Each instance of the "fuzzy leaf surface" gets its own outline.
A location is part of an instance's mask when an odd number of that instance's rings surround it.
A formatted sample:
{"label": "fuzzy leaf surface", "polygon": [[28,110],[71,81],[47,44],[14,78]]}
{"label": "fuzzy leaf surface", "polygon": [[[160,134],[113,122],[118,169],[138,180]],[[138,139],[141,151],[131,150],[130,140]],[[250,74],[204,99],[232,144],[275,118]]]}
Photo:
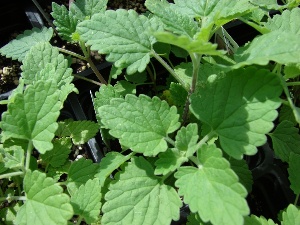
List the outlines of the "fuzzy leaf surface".
{"label": "fuzzy leaf surface", "polygon": [[72,82],[73,78],[72,73],[72,69],[68,67],[68,62],[65,58],[63,54],[60,54],[58,49],[50,44],[51,43],[43,42],[38,44],[31,48],[31,49],[26,56],[23,62],[22,69],[22,76],[26,84],[31,84],[39,80],[52,80],[56,82],[59,88],[64,85]]}
{"label": "fuzzy leaf surface", "polygon": [[299,38],[300,40],[300,35],[296,35],[290,32],[274,31],[254,38],[252,42],[243,47],[238,48],[234,58],[237,63],[231,67],[235,69],[245,66],[253,64],[263,65],[267,65],[270,61],[274,61],[280,64],[300,63],[300,45]]}
{"label": "fuzzy leaf surface", "polygon": [[164,2],[157,0],[146,0],[145,5],[149,11],[150,10],[155,15],[160,18],[164,25],[165,29],[166,30],[174,32],[175,34],[182,35],[192,38],[196,34],[199,29],[197,22],[196,22],[189,16],[185,14],[182,14],[176,11],[172,8],[170,7],[171,5],[165,2]]}
{"label": "fuzzy leaf surface", "polygon": [[237,159],[241,159],[243,154],[252,155],[257,152],[257,146],[263,145],[266,141],[266,134],[272,130],[274,121],[278,115],[277,110],[281,103],[279,97],[282,91],[280,82],[276,75],[265,70],[259,70],[253,67],[245,69],[235,70],[229,73],[223,78],[217,78],[209,82],[204,86],[199,86],[198,92],[191,96],[191,110],[196,117],[206,124],[210,126],[212,132],[217,133],[219,137],[221,146],[224,151],[231,156]]}
{"label": "fuzzy leaf surface", "polygon": [[290,153],[289,162],[289,166],[288,170],[289,176],[289,180],[291,184],[290,186],[293,191],[296,194],[294,195],[299,195],[300,193],[300,180],[299,176],[300,172],[300,166],[299,168],[300,162],[300,154],[296,154],[292,152]]}
{"label": "fuzzy leaf surface", "polygon": [[[9,148],[3,149],[4,154],[4,158],[3,161],[5,165],[6,168],[15,169],[19,169],[23,167],[24,165],[24,150],[19,146],[12,146]],[[1,149],[2,151],[2,147],[1,145]],[[1,163],[1,158],[0,161]]]}
{"label": "fuzzy leaf surface", "polygon": [[67,9],[65,5],[59,5],[53,1],[52,6],[52,10],[51,15],[54,19],[53,24],[55,25],[60,37],[64,40],[67,41],[71,42],[72,40],[72,34],[76,31],[76,27],[78,23],[78,18]]}
{"label": "fuzzy leaf surface", "polygon": [[178,121],[179,117],[175,107],[169,107],[166,101],[162,101],[157,97],[151,98],[145,95],[133,96],[135,95],[126,95],[125,99],[121,98],[116,98],[111,100],[110,104],[98,108],[99,117],[105,128],[110,129],[110,134],[119,139],[121,144],[136,152],[142,153],[147,156],[154,156],[161,152],[166,151],[168,146],[164,138],[169,134],[173,132],[179,128],[180,124]]}
{"label": "fuzzy leaf surface", "polygon": [[104,11],[106,12],[102,14],[97,14],[92,17],[91,20],[82,22],[78,25],[77,29],[83,41],[90,45],[92,50],[98,51],[101,54],[108,54],[106,58],[108,62],[114,62],[114,65],[119,68],[127,68],[127,73],[131,74],[144,71],[150,60],[150,52],[155,40],[151,36],[150,29],[155,29],[157,26],[150,24],[156,20],[151,20],[142,15],[138,15],[136,11],[130,10],[119,9],[115,11],[111,10]]}
{"label": "fuzzy leaf surface", "polygon": [[287,207],[287,208],[285,212],[282,213],[282,219],[283,217],[282,225],[292,225],[299,224],[300,222],[300,210],[295,206],[291,204]]}
{"label": "fuzzy leaf surface", "polygon": [[109,187],[109,191],[105,196],[105,202],[102,209],[104,213],[101,223],[105,225],[131,224],[140,225],[151,225],[170,224],[171,220],[179,220],[179,210],[182,204],[180,199],[175,190],[171,187],[162,183],[159,178],[154,175],[154,170],[149,162],[148,162],[142,157],[134,157],[130,163],[126,166],[124,171],[117,174],[116,180],[119,181],[112,183]]}
{"label": "fuzzy leaf surface", "polygon": [[53,148],[53,144],[51,142],[54,137],[55,132],[58,127],[56,121],[58,118],[62,104],[59,100],[59,95],[56,84],[50,81],[45,82],[39,81],[32,85],[28,86],[23,95],[20,93],[16,94],[14,102],[8,104],[8,111],[4,112],[2,115],[1,127],[3,131],[2,134],[5,139],[14,138],[32,142],[34,147],[42,154]]}
{"label": "fuzzy leaf surface", "polygon": [[73,195],[78,189],[81,185],[86,183],[89,179],[93,179],[95,174],[96,174],[98,168],[98,164],[93,163],[90,159],[81,158],[78,160],[73,162],[70,167],[68,172],[67,187],[70,194]]}
{"label": "fuzzy leaf surface", "polygon": [[63,137],[70,137],[75,145],[83,144],[95,136],[99,129],[99,128],[98,124],[93,121],[85,120],[79,121],[75,121],[71,119],[67,119],[63,121],[58,123],[59,127],[56,133],[56,135]]}
{"label": "fuzzy leaf surface", "polygon": [[298,128],[294,127],[293,123],[285,120],[280,123],[270,135],[275,153],[278,157],[285,162],[289,162],[290,154],[292,152],[300,155],[300,148],[299,150],[300,142],[300,137]]}
{"label": "fuzzy leaf surface", "polygon": [[243,186],[238,181],[238,177],[230,168],[230,164],[226,159],[222,157],[222,152],[214,145],[204,145],[198,151],[198,159],[199,163],[198,167],[184,166],[186,167],[180,167],[174,176],[178,180],[174,183],[179,189],[179,195],[183,196],[185,203],[189,205],[190,211],[198,213],[203,221],[206,222],[210,221],[213,225],[222,225],[227,224],[238,225],[242,225],[244,220],[243,216],[248,215],[249,209],[245,197],[247,196],[247,192]]}
{"label": "fuzzy leaf surface", "polygon": [[85,221],[89,224],[93,223],[97,221],[100,214],[101,202],[101,198],[102,196],[101,191],[101,187],[98,179],[94,179],[92,180],[90,179],[84,184],[79,187],[78,191],[75,192],[75,194],[71,196],[71,203],[73,207],[74,211],[74,215],[75,214],[83,217]]}
{"label": "fuzzy leaf surface", "polygon": [[271,219],[266,219],[266,218],[262,216],[258,217],[254,215],[249,216],[245,217],[245,225],[277,225],[277,223],[276,223]]}
{"label": "fuzzy leaf surface", "polygon": [[99,168],[97,174],[96,172],[95,177],[99,179],[99,182],[101,186],[103,186],[105,182],[106,178],[107,178],[117,169],[124,163],[129,159],[130,155],[126,156],[122,155],[121,153],[115,152],[108,152],[105,156],[100,162]]}
{"label": "fuzzy leaf surface", "polygon": [[294,34],[300,35],[300,8],[295,8],[290,11],[291,10],[285,10],[281,13],[283,14],[275,15],[270,19],[268,21],[265,25],[265,27],[272,31],[276,31],[287,32]]}
{"label": "fuzzy leaf surface", "polygon": [[45,27],[41,29],[37,28],[33,28],[32,30],[28,30],[24,31],[24,33],[19,35],[13,40],[4,46],[0,49],[0,54],[6,56],[7,58],[11,58],[14,60],[18,59],[17,60],[21,62],[25,57],[27,53],[31,48],[33,46],[40,42],[49,42],[53,35],[53,30],[54,29]]}
{"label": "fuzzy leaf surface", "polygon": [[175,4],[172,6],[177,10],[194,18],[199,18],[199,17],[205,21],[204,25],[206,25],[201,27],[211,26],[211,22],[219,26],[220,26],[226,23],[235,18],[243,15],[249,12],[255,8],[252,4],[249,4],[249,1],[245,0],[236,1],[226,0],[212,0],[208,1],[204,0],[191,0],[187,1],[183,0],[174,0]]}
{"label": "fuzzy leaf surface", "polygon": [[45,153],[40,155],[42,161],[52,166],[53,167],[59,167],[63,165],[69,157],[69,155],[71,151],[72,143],[71,144],[71,139],[67,138],[63,138],[59,139],[55,139],[53,142],[53,149],[50,151],[45,152]]}
{"label": "fuzzy leaf surface", "polygon": [[53,179],[38,171],[27,171],[24,180],[24,190],[26,194],[27,199],[25,203],[21,207],[17,214],[16,223],[22,225],[31,224],[52,225],[63,224],[67,225],[68,220],[73,216],[73,210],[70,201],[69,196],[63,193],[63,188],[56,184]]}

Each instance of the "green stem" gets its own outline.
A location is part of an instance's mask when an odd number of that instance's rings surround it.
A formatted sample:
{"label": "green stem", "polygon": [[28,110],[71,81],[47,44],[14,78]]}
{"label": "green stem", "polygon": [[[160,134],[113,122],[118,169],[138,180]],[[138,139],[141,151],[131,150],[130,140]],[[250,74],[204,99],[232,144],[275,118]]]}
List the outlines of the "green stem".
{"label": "green stem", "polygon": [[201,139],[197,144],[197,149],[201,148],[202,144],[203,145],[212,138],[215,134],[215,133],[216,132],[212,131],[210,132]]}
{"label": "green stem", "polygon": [[161,65],[165,67],[168,72],[181,84],[186,91],[189,91],[190,88],[189,85],[187,85],[173,69],[164,61],[162,57],[159,56],[156,52],[152,50],[151,54],[152,54],[154,58],[158,60],[161,64]]}
{"label": "green stem", "polygon": [[200,62],[202,57],[203,56],[195,53],[191,53],[193,54],[190,54],[192,61],[193,67],[192,82],[190,90],[191,95],[195,91],[198,78],[199,69],[200,67]]}
{"label": "green stem", "polygon": [[80,225],[83,218],[81,217],[83,216],[79,216],[77,220],[77,221],[76,225]]}
{"label": "green stem", "polygon": [[58,46],[58,49],[59,51],[67,54],[82,60],[86,61],[86,58],[85,57],[81,55],[66,49],[60,48]]}
{"label": "green stem", "polygon": [[165,141],[166,141],[173,146],[175,146],[175,141],[171,139],[171,138],[167,136],[168,137],[164,137]]}
{"label": "green stem", "polygon": [[30,165],[30,159],[33,148],[33,144],[31,140],[30,140],[27,147],[26,155],[25,170],[26,171],[29,169]]}
{"label": "green stem", "polygon": [[295,200],[294,204],[296,207],[299,199],[299,194],[297,194]]}
{"label": "green stem", "polygon": [[97,85],[100,86],[103,84],[101,83],[88,78],[81,76],[77,74],[73,74],[73,76],[79,79],[81,79],[89,82]]}
{"label": "green stem", "polygon": [[24,174],[24,172],[22,171],[16,171],[18,172],[13,172],[5,174],[0,175],[0,181],[2,179],[9,178],[15,176],[19,176]]}
{"label": "green stem", "polygon": [[95,74],[102,84],[107,85],[107,82],[106,81],[101,74],[95,65],[90,56],[90,52],[89,48],[86,47],[84,42],[81,42],[79,43],[82,50],[84,54],[85,58],[85,59],[89,64],[91,68]]}
{"label": "green stem", "polygon": [[288,87],[289,86],[295,86],[300,85],[300,84],[299,80],[298,82],[288,82],[286,83]]}
{"label": "green stem", "polygon": [[24,201],[28,199],[24,196],[10,196],[8,197],[0,197],[0,202],[6,201],[6,200],[10,202],[11,201],[15,201],[13,200],[20,201]]}

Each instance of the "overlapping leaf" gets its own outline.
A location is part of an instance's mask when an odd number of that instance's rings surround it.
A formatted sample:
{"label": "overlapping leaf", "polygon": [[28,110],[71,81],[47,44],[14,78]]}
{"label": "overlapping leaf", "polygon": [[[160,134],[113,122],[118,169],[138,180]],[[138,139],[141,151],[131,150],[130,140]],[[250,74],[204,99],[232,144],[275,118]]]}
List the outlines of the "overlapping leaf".
{"label": "overlapping leaf", "polygon": [[34,147],[41,153],[43,153],[53,148],[52,140],[55,132],[58,126],[56,122],[59,115],[62,104],[59,100],[59,94],[57,91],[57,87],[55,83],[50,81],[45,82],[43,81],[39,81],[32,85],[28,86],[23,95],[20,93],[16,94],[14,101],[8,104],[8,110],[2,114],[1,129],[3,130],[2,134],[5,140],[12,138],[21,139],[27,141],[32,141]]}
{"label": "overlapping leaf", "polygon": [[116,180],[119,182],[112,183],[109,187],[109,191],[105,196],[106,201],[102,209],[104,213],[101,224],[108,225],[126,224],[145,225],[155,225],[170,224],[171,220],[179,220],[179,210],[182,204],[182,203],[174,188],[171,187],[160,182],[160,179],[154,175],[154,170],[149,162],[147,162],[144,158],[140,157],[134,157],[122,173],[118,173]]}
{"label": "overlapping leaf", "polygon": [[266,219],[266,218],[262,216],[258,217],[254,215],[249,216],[245,217],[245,224],[243,225],[277,225],[277,223],[276,223],[271,219]]}
{"label": "overlapping leaf", "polygon": [[77,24],[82,21],[88,18],[97,13],[104,12],[106,8],[107,0],[102,0],[98,1],[92,0],[77,0],[76,2],[72,2],[69,6],[69,11],[63,4],[61,6],[54,2],[52,4],[52,10],[53,10],[51,14],[54,19],[53,22],[62,38],[67,41],[73,41],[73,34],[76,30]]}
{"label": "overlapping leaf", "polygon": [[87,120],[77,121],[73,121],[72,119],[68,119],[63,121],[59,122],[59,127],[56,133],[56,135],[64,137],[71,137],[72,140],[74,144],[79,145],[79,144],[83,144],[95,136],[99,129],[99,128],[98,124],[92,121]]}
{"label": "overlapping leaf", "polygon": [[[3,161],[6,168],[15,169],[19,169],[24,167],[24,158],[25,160],[24,154],[24,150],[19,146],[13,146],[9,148],[7,148],[3,151],[4,155],[4,157]],[[2,149],[2,146],[1,147]]]}
{"label": "overlapping leaf", "polygon": [[83,158],[82,158],[77,161],[74,161],[71,165],[68,172],[67,187],[70,194],[73,195],[78,189],[81,185],[86,183],[89,179],[93,179],[95,174],[96,174],[98,166],[98,164],[93,163],[91,160]]}
{"label": "overlapping leaf", "polygon": [[199,214],[204,223],[209,221],[215,225],[222,225],[226,224],[237,225],[242,225],[244,220],[243,216],[248,215],[249,209],[245,198],[247,195],[247,191],[238,181],[238,177],[230,168],[230,164],[226,159],[222,157],[222,151],[213,145],[203,145],[198,152],[198,159],[199,163],[198,167],[184,166],[186,167],[180,167],[175,174],[175,178],[178,178],[175,184],[179,189],[179,194],[183,196],[184,202],[188,204],[191,211]]}
{"label": "overlapping leaf", "polygon": [[52,80],[56,82],[59,88],[65,84],[69,84],[73,80],[72,71],[69,67],[67,59],[65,59],[64,55],[59,53],[58,49],[50,44],[51,43],[43,42],[34,46],[28,53],[25,58],[23,62],[22,69],[22,76],[26,84],[30,84],[36,81],[41,80]]}
{"label": "overlapping leaf", "polygon": [[300,180],[299,176],[300,170],[299,163],[300,165],[300,154],[296,154],[292,152],[290,153],[289,164],[288,172],[289,174],[289,180],[291,184],[291,188],[296,195],[299,195],[300,193]]}
{"label": "overlapping leaf", "polygon": [[94,180],[89,179],[86,183],[81,185],[74,195],[71,196],[71,203],[73,207],[74,211],[74,214],[78,215],[84,218],[87,223],[90,224],[96,222],[98,219],[100,214],[101,202],[101,198],[102,196],[101,191],[101,187],[98,179],[92,179]]}
{"label": "overlapping leaf", "polygon": [[209,82],[204,86],[199,86],[197,92],[191,96],[191,110],[198,119],[210,126],[211,130],[219,135],[220,143],[223,150],[236,159],[241,159],[243,154],[252,155],[257,152],[257,146],[263,145],[266,141],[266,134],[272,130],[274,121],[278,115],[277,110],[281,103],[279,97],[282,91],[279,79],[273,74],[266,70],[259,70],[253,67],[245,69],[236,70],[229,73],[223,78],[216,79]]}
{"label": "overlapping leaf", "polygon": [[99,116],[105,128],[110,129],[110,134],[119,139],[121,144],[129,148],[133,151],[142,153],[147,156],[156,155],[160,152],[164,152],[167,148],[167,144],[165,140],[168,134],[173,132],[179,128],[180,124],[178,121],[179,117],[174,106],[170,108],[166,102],[161,100],[157,97],[150,98],[150,97],[143,95],[137,97],[133,95],[128,95],[124,98],[118,98],[112,99],[109,105],[105,105],[99,108],[98,109]]}
{"label": "overlapping leaf", "polygon": [[114,62],[114,65],[119,68],[127,68],[127,73],[131,74],[144,71],[150,60],[150,52],[155,39],[151,36],[150,29],[158,30],[158,24],[155,23],[156,19],[149,19],[143,15],[139,15],[133,10],[126,10],[120,9],[115,11],[109,10],[102,14],[97,14],[92,17],[91,20],[81,22],[78,26],[77,29],[83,41],[90,45],[92,50],[96,50],[102,54],[108,54],[106,59],[111,62]]}
{"label": "overlapping leaf", "polygon": [[179,11],[195,18],[200,18],[205,22],[201,25],[210,26],[211,22],[220,26],[239,16],[243,15],[247,13],[256,8],[251,4],[250,4],[248,0],[235,1],[229,0],[212,0],[208,1],[204,0],[192,0],[188,1],[182,0],[174,0],[175,4],[172,7],[176,8]]}
{"label": "overlapping leaf", "polygon": [[287,32],[291,34],[298,35],[300,35],[300,8],[295,8],[290,11],[288,10],[284,10],[281,14],[277,15],[275,15],[270,19],[268,21],[265,25],[265,27],[269,29],[271,31],[276,31]]}
{"label": "overlapping leaf", "polygon": [[71,151],[72,144],[70,139],[68,138],[64,138],[60,139],[55,139],[53,142],[53,149],[50,151],[45,152],[45,153],[40,155],[42,161],[48,165],[50,165],[53,167],[59,167],[63,165],[69,157],[69,155]]}
{"label": "overlapping leaf", "polygon": [[14,60],[16,59],[21,62],[25,57],[28,51],[39,42],[49,42],[53,35],[53,29],[44,27],[43,29],[33,28],[32,30],[28,30],[24,31],[24,33],[19,35],[13,40],[4,46],[0,49],[0,54],[5,56]]}
{"label": "overlapping leaf", "polygon": [[175,34],[182,35],[189,37],[192,39],[199,29],[197,22],[195,21],[189,16],[185,14],[181,14],[177,12],[172,8],[170,7],[171,5],[165,2],[164,2],[157,0],[148,0],[145,2],[145,6],[153,13],[161,19],[164,24],[165,30],[171,31],[175,33]]}
{"label": "overlapping leaf", "polygon": [[285,212],[282,213],[282,225],[292,225],[299,224],[300,222],[300,210],[295,206],[291,204],[287,207],[287,208]]}
{"label": "overlapping leaf", "polygon": [[129,156],[125,156],[120,153],[116,152],[108,152],[105,156],[100,162],[99,170],[98,171],[95,175],[99,180],[100,185],[103,186],[105,182],[106,178],[107,178],[117,169],[124,163],[129,159],[130,155]]}
{"label": "overlapping leaf", "polygon": [[68,220],[73,216],[73,209],[70,203],[70,199],[67,195],[63,193],[63,188],[56,184],[53,179],[38,171],[27,171],[24,180],[24,190],[26,194],[27,199],[24,205],[20,209],[17,214],[15,223],[22,225],[32,224],[51,225],[63,224],[67,225]]}
{"label": "overlapping leaf", "polygon": [[293,34],[289,32],[275,31],[268,33],[257,37],[251,42],[245,46],[239,48],[234,56],[234,60],[238,63],[231,67],[236,68],[242,67],[246,65],[256,64],[261,65],[267,65],[270,61],[274,61],[280,64],[300,63],[300,45],[299,38],[300,40],[300,35]]}
{"label": "overlapping leaf", "polygon": [[277,125],[275,129],[270,135],[275,153],[281,160],[285,162],[289,162],[290,154],[292,152],[296,154],[300,154],[300,148],[299,150],[300,142],[300,137],[298,128],[294,127],[293,123],[289,121],[282,121],[281,123]]}

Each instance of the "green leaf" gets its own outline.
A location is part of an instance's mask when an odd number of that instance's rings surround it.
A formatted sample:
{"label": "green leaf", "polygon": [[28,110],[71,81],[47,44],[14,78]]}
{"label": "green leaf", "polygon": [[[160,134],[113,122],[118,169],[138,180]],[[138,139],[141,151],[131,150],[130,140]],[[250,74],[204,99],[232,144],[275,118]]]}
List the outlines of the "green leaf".
{"label": "green leaf", "polygon": [[191,110],[194,115],[204,123],[211,127],[211,132],[218,134],[221,146],[224,151],[231,156],[237,159],[241,159],[243,154],[252,155],[257,152],[257,146],[263,145],[266,141],[266,134],[272,130],[274,125],[273,122],[276,118],[278,114],[276,109],[280,106],[281,102],[279,97],[282,91],[280,82],[276,75],[266,70],[253,67],[231,71],[224,77],[218,77],[214,79],[214,75],[207,84],[199,86],[197,92],[191,96]]}
{"label": "green leaf", "polygon": [[225,225],[223,224],[239,225],[243,224],[243,216],[249,215],[249,209],[245,197],[247,196],[247,192],[243,186],[238,181],[238,177],[230,168],[230,164],[226,159],[222,157],[222,151],[214,145],[203,145],[198,151],[198,157],[199,164],[197,168],[189,166],[181,167],[178,170],[175,174],[176,181],[175,184],[179,189],[179,194],[183,196],[184,202],[189,205],[190,211],[198,213],[203,221],[206,222],[210,221],[213,225]]}
{"label": "green leaf", "polygon": [[191,53],[205,54],[212,55],[221,55],[226,53],[225,51],[221,50],[217,50],[217,44],[215,44],[208,42],[202,40],[192,39],[186,36],[180,35],[182,36],[175,35],[169,32],[155,32],[154,35],[158,41],[165,43],[171,44],[179,47]]}
{"label": "green leaf", "polygon": [[125,80],[119,80],[121,81],[117,81],[117,82],[114,86],[116,92],[120,93],[120,95],[125,96],[127,94],[136,94],[136,85],[129,82]]}
{"label": "green leaf", "polygon": [[273,148],[275,152],[275,153],[279,158],[285,162],[289,162],[290,154],[292,152],[296,154],[300,154],[300,148],[299,150],[300,141],[300,137],[298,128],[294,127],[293,123],[289,121],[282,121],[281,123],[277,125],[274,131],[270,134],[269,134],[272,140]]}
{"label": "green leaf", "polygon": [[164,2],[157,0],[146,0],[145,5],[149,11],[150,10],[155,15],[160,18],[164,25],[165,30],[171,31],[175,33],[175,34],[182,35],[192,38],[196,34],[199,29],[197,22],[194,19],[187,15],[178,13],[174,9],[170,7],[171,5],[165,2]]}
{"label": "green leaf", "polygon": [[70,137],[75,145],[83,144],[87,142],[87,141],[95,136],[99,129],[99,128],[98,124],[93,121],[85,120],[79,121],[75,121],[72,119],[67,119],[63,121],[58,123],[59,127],[57,131],[56,130],[56,135],[62,137]]}
{"label": "green leaf", "polygon": [[300,210],[295,206],[291,204],[287,207],[287,208],[285,212],[283,212],[282,216],[283,218],[282,225],[292,225],[299,224],[300,222]]}
{"label": "green leaf", "polygon": [[286,80],[292,78],[298,77],[300,74],[300,63],[296,63],[298,64],[289,64],[285,65],[284,70],[284,77]]}
{"label": "green leaf", "polygon": [[59,97],[56,84],[50,81],[38,81],[33,85],[29,85],[23,94],[16,94],[14,102],[8,104],[8,111],[4,112],[2,115],[1,127],[3,131],[2,133],[4,140],[11,138],[21,139],[29,142],[32,141],[34,147],[42,154],[53,148],[53,144],[51,142],[54,137],[54,134],[58,126],[56,121],[60,113],[60,109],[62,108],[62,103],[58,101]]}
{"label": "green leaf", "polygon": [[117,169],[130,158],[131,154],[127,156],[122,155],[121,153],[115,152],[108,152],[105,156],[100,162],[100,165],[98,171],[95,175],[96,178],[98,178],[101,186],[104,186],[105,180]]}
{"label": "green leaf", "polygon": [[88,159],[82,158],[77,161],[74,161],[71,165],[68,172],[67,187],[70,194],[73,195],[78,189],[81,185],[86,183],[89,179],[93,179],[98,169],[98,164],[94,163],[90,160]]}
{"label": "green leaf", "polygon": [[[24,150],[19,146],[12,146],[12,147],[4,149],[4,158],[3,160],[5,164],[5,167],[11,169],[20,169],[24,167],[24,158],[25,160],[24,154]],[[2,146],[1,147],[2,149]]]}
{"label": "green leaf", "polygon": [[186,152],[179,151],[178,149],[174,148],[170,149],[168,149],[164,152],[159,154],[159,158],[155,163],[156,168],[155,169],[155,175],[165,175],[176,170],[177,169],[184,163],[188,161],[188,159],[186,156]]}
{"label": "green leaf", "polygon": [[40,155],[42,161],[53,167],[59,167],[63,165],[69,157],[69,155],[71,151],[72,144],[70,139],[68,138],[63,138],[59,139],[55,139],[53,142],[53,149],[50,151],[45,152],[45,153]]}
{"label": "green leaf", "polygon": [[95,14],[104,12],[106,9],[108,0],[82,0],[78,1],[72,2],[72,4],[70,6],[72,14],[82,21],[87,18],[90,18]]}
{"label": "green leaf", "polygon": [[146,161],[143,157],[134,157],[131,162],[125,167],[125,171],[117,174],[116,181],[109,186],[109,191],[105,196],[105,202],[102,209],[104,213],[101,224],[106,225],[128,224],[143,225],[149,225],[170,224],[172,219],[177,221],[179,218],[179,210],[182,204],[182,203],[174,188],[171,187],[162,183],[158,177],[154,176],[154,171],[150,163]]}
{"label": "green leaf", "polygon": [[240,183],[246,188],[248,193],[251,193],[253,183],[253,179],[251,171],[250,171],[247,163],[244,159],[240,160],[237,160],[233,158],[228,159],[228,160],[231,166],[231,169],[238,175]]}
{"label": "green leaf", "polygon": [[81,36],[82,40],[91,46],[91,50],[95,50],[102,54],[108,54],[106,58],[108,62],[114,62],[114,65],[119,68],[127,68],[127,73],[131,74],[144,71],[150,60],[150,54],[153,43],[154,45],[154,40],[150,33],[150,29],[155,29],[156,25],[151,24],[153,21],[142,15],[138,15],[136,11],[130,10],[119,9],[115,11],[108,10],[103,14],[97,14],[92,17],[91,20],[82,22],[78,25],[77,29]]}
{"label": "green leaf", "polygon": [[300,154],[296,154],[293,152],[290,153],[289,162],[289,166],[288,170],[289,176],[289,180],[291,184],[290,186],[293,191],[296,194],[294,195],[299,195],[300,193],[300,177],[299,179],[300,169],[299,165],[300,163]]}
{"label": "green leaf", "polygon": [[285,6],[279,5],[278,4],[277,0],[250,0],[250,2],[263,8],[265,9],[263,10],[271,10],[271,9],[275,10],[279,10],[283,8]]}
{"label": "green leaf", "polygon": [[295,126],[297,125],[297,121],[295,119],[294,113],[291,107],[287,105],[284,105],[284,104],[280,107],[279,116],[279,122],[283,122],[285,120],[290,121]]}
{"label": "green leaf", "polygon": [[219,26],[221,26],[229,21],[245,14],[256,8],[247,0],[234,1],[230,0],[212,0],[208,1],[204,0],[191,0],[187,1],[183,0],[174,0],[175,4],[174,7],[179,11],[192,17],[196,18],[200,18],[204,21],[201,28],[209,27],[213,23]]}
{"label": "green leaf", "polygon": [[245,217],[245,225],[277,225],[277,223],[273,223],[275,222],[271,219],[266,219],[266,218],[262,216],[258,217],[254,215],[249,216]]}
{"label": "green leaf", "polygon": [[190,213],[188,217],[187,218],[188,220],[187,225],[211,225],[211,223],[203,223],[203,222],[199,216],[199,214],[197,213]]}
{"label": "green leaf", "polygon": [[270,19],[268,21],[265,25],[265,27],[272,31],[279,31],[283,33],[286,32],[296,35],[300,35],[300,8],[295,8],[290,11],[288,10],[284,10],[281,14],[275,15]]}
{"label": "green leaf", "polygon": [[101,202],[101,198],[102,196],[101,191],[101,187],[98,179],[92,179],[94,180],[89,180],[84,184],[79,187],[78,191],[76,191],[74,195],[71,196],[71,203],[73,207],[74,211],[74,214],[78,215],[84,218],[85,222],[89,224],[96,222],[98,219],[100,214]]}
{"label": "green leaf", "polygon": [[198,135],[198,128],[197,124],[191,123],[186,126],[188,127],[182,127],[178,132],[175,139],[175,146],[178,150],[186,152],[186,157],[190,157],[191,156],[197,151],[198,147],[197,143],[198,141],[199,136]]}
{"label": "green leaf", "polygon": [[26,194],[27,199],[25,203],[20,209],[17,214],[16,223],[22,225],[33,224],[48,225],[67,224],[67,222],[73,215],[73,210],[68,195],[63,193],[63,188],[56,184],[53,179],[38,171],[27,171],[24,180],[24,190]]}
{"label": "green leaf", "polygon": [[25,57],[27,53],[31,48],[33,46],[40,42],[49,42],[53,35],[53,29],[44,27],[42,29],[34,28],[32,30],[28,30],[24,31],[24,33],[19,35],[13,40],[4,46],[0,49],[0,54],[7,57],[7,58],[11,58],[14,60],[18,59],[17,60],[21,62]]}
{"label": "green leaf", "polygon": [[139,97],[132,95],[127,95],[125,99],[119,98],[112,99],[109,105],[105,105],[99,108],[98,109],[99,116],[105,128],[110,129],[110,134],[114,137],[119,138],[121,144],[129,148],[133,151],[142,153],[147,156],[154,156],[161,152],[167,151],[167,144],[165,140],[168,134],[173,132],[179,128],[180,124],[178,121],[179,117],[174,106],[170,108],[166,102],[161,100],[157,97],[151,98],[145,95],[139,95]]}
{"label": "green leaf", "polygon": [[270,61],[274,61],[280,64],[296,63],[300,63],[300,42],[299,44],[300,35],[296,35],[290,32],[275,31],[259,36],[253,39],[253,41],[248,44],[244,47],[239,47],[234,57],[237,64],[233,65],[232,68],[236,69],[244,66],[254,64],[263,65],[267,65]]}
{"label": "green leaf", "polygon": [[43,42],[38,44],[31,48],[31,49],[28,53],[23,61],[22,70],[22,76],[26,84],[31,84],[39,80],[52,80],[56,82],[58,87],[59,88],[66,84],[72,83],[73,78],[72,74],[72,70],[73,69],[69,68],[68,61],[63,54],[60,54],[58,49],[50,44],[51,43]]}
{"label": "green leaf", "polygon": [[4,225],[12,225],[16,224],[14,223],[16,216],[16,212],[18,212],[22,204],[20,201],[15,204],[9,206],[11,207],[6,207],[1,209],[0,211],[0,215],[1,221],[3,224]]}
{"label": "green leaf", "polygon": [[53,24],[55,25],[59,35],[63,40],[71,42],[72,40],[72,34],[76,31],[76,27],[79,22],[78,19],[73,13],[69,12],[65,5],[61,5],[61,6],[54,2],[52,2],[52,11],[51,15],[53,18]]}

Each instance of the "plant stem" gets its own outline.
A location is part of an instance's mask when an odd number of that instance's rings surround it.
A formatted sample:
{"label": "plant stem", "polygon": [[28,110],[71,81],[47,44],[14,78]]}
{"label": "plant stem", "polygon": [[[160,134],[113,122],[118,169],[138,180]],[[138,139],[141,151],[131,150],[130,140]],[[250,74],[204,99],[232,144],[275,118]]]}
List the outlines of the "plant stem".
{"label": "plant stem", "polygon": [[85,57],[81,55],[66,49],[61,48],[57,47],[59,51],[75,57],[82,60],[86,61],[86,58]]}
{"label": "plant stem", "polygon": [[90,52],[89,48],[88,48],[84,45],[86,44],[81,41],[82,42],[79,42],[81,48],[84,54],[85,58],[85,59],[89,64],[91,68],[95,74],[102,84],[108,85],[106,81],[100,73],[99,71],[93,62],[90,56]]}
{"label": "plant stem", "polygon": [[210,132],[206,135],[197,143],[197,147],[198,149],[201,148],[202,144],[203,145],[212,138],[215,134],[215,133],[216,132],[212,131]]}
{"label": "plant stem", "polygon": [[80,225],[83,218],[81,217],[83,216],[79,216],[77,220],[76,225]]}
{"label": "plant stem", "polygon": [[88,78],[81,76],[77,74],[73,74],[73,76],[79,79],[85,80],[86,81],[97,85],[100,86],[103,84],[101,83]]}
{"label": "plant stem", "polygon": [[165,141],[166,141],[173,146],[175,146],[175,141],[171,139],[171,138],[167,136],[168,137],[164,137]]}
{"label": "plant stem", "polygon": [[294,204],[296,207],[299,199],[299,194],[297,194],[295,200]]}
{"label": "plant stem", "polygon": [[9,178],[15,176],[23,175],[25,173],[22,171],[16,171],[18,172],[13,172],[5,174],[0,175],[0,180],[5,178]]}
{"label": "plant stem", "polygon": [[183,87],[186,91],[189,91],[190,88],[189,85],[186,84],[170,66],[164,61],[162,57],[159,56],[156,52],[152,50],[151,55],[152,53],[153,57],[157,59],[166,69]]}
{"label": "plant stem", "polygon": [[33,144],[31,140],[30,140],[27,147],[26,155],[25,170],[26,171],[29,169],[30,165],[30,159],[33,147]]}
{"label": "plant stem", "polygon": [[288,82],[286,83],[288,87],[289,86],[295,86],[300,85],[300,84],[299,80],[298,82]]}
{"label": "plant stem", "polygon": [[20,201],[24,201],[28,199],[24,196],[10,196],[8,197],[0,197],[0,202],[7,201],[5,200],[10,201],[15,201],[13,200]]}

